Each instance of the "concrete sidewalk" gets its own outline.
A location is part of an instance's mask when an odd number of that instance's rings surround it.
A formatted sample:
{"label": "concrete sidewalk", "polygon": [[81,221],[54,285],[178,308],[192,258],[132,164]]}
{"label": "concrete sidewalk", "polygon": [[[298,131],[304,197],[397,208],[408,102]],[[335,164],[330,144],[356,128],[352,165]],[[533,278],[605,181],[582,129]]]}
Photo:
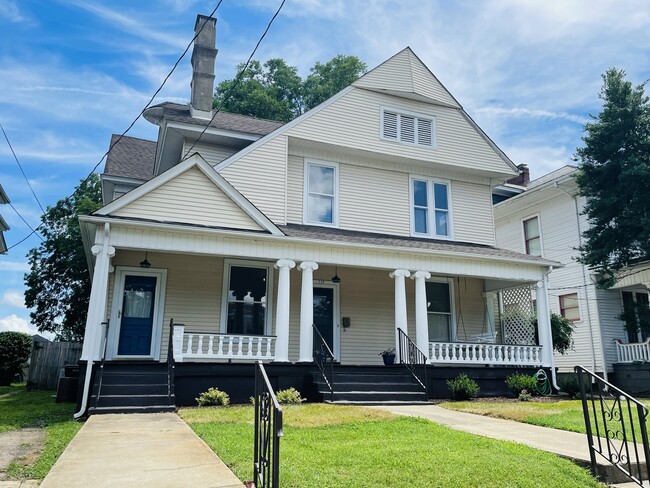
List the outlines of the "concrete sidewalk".
{"label": "concrete sidewalk", "polygon": [[214,453],[175,413],[156,414],[115,414],[91,416],[66,449],[42,483],[40,488],[86,488],[133,487],[180,488],[184,487],[207,488],[243,487],[244,485]]}
{"label": "concrete sidewalk", "polygon": [[[561,456],[569,459],[584,467],[590,467],[590,460],[587,437],[583,434],[538,426],[507,420],[450,410],[433,405],[414,405],[410,406],[386,406],[378,407],[399,415],[414,416],[424,418],[460,431],[500,440],[512,441]],[[606,482],[620,483],[628,480],[616,468],[597,456],[597,460],[600,474]]]}

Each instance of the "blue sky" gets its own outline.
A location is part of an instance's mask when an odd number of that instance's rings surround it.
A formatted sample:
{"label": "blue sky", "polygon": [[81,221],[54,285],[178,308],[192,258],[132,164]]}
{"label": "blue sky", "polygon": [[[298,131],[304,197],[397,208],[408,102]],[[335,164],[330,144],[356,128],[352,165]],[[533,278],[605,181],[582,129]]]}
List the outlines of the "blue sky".
{"label": "blue sky", "polygon": [[[570,162],[590,113],[599,111],[600,73],[612,66],[624,69],[636,84],[650,78],[650,6],[646,0],[607,1],[601,0],[505,0],[475,1],[289,0],[255,58],[283,57],[305,76],[315,61],[326,61],[339,53],[356,55],[373,67],[408,45],[414,50],[498,145],[517,163],[528,163],[534,178]],[[123,131],[146,103],[191,38],[196,14],[209,14],[217,1],[167,0],[93,1],[73,0],[0,0],[0,119],[39,199],[48,206],[71,192],[78,181],[86,176],[107,148],[111,134]],[[217,81],[235,76],[235,66],[246,59],[280,0],[224,0],[217,14]],[[23,275],[27,270],[26,252],[40,242],[35,235],[0,258],[0,330],[33,331],[23,300]],[[0,182],[18,210],[35,227],[39,222],[39,210],[4,140],[0,139]],[[181,64],[157,99],[186,102],[189,96],[189,55]],[[7,205],[0,208],[11,229],[5,236],[10,247],[30,232]],[[155,140],[156,128],[142,119],[128,134]]]}

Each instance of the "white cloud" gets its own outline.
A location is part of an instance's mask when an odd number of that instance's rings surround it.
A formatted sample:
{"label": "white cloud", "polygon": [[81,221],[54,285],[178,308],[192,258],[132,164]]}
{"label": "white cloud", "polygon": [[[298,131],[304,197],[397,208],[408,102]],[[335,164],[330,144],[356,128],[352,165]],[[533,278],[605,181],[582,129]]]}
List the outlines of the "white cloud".
{"label": "white cloud", "polygon": [[16,2],[12,0],[0,0],[0,17],[14,23],[23,22],[27,20],[25,16],[21,13]]}
{"label": "white cloud", "polygon": [[0,259],[0,270],[14,272],[20,272],[22,273],[29,272],[29,266],[28,262],[6,261],[4,259]]}
{"label": "white cloud", "polygon": [[6,305],[17,308],[25,308],[24,298],[24,294],[22,292],[15,290],[9,290],[4,293],[0,302]]}
{"label": "white cloud", "polygon": [[26,333],[32,335],[37,333],[37,329],[31,325],[29,321],[14,314],[11,314],[3,318],[0,318],[0,331],[12,331]]}
{"label": "white cloud", "polygon": [[495,115],[519,117],[523,116],[535,118],[552,119],[564,119],[578,124],[583,125],[591,120],[587,117],[570,114],[566,112],[554,112],[546,110],[542,110],[530,109],[522,107],[512,107],[510,108],[489,106],[476,109],[476,113],[485,113]]}

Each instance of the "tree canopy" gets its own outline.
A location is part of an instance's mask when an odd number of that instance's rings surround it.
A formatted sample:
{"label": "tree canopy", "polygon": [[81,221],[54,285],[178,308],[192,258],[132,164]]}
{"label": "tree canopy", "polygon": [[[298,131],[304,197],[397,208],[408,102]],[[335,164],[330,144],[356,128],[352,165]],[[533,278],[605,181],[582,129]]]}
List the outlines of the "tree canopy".
{"label": "tree canopy", "polygon": [[25,296],[26,307],[35,309],[30,313],[31,321],[41,332],[46,331],[55,333],[57,338],[67,340],[82,340],[84,333],[86,316],[91,287],[91,283],[82,241],[78,216],[88,214],[101,207],[101,191],[99,176],[94,173],[72,196],[58,201],[53,207],[48,207],[41,219],[42,225],[40,230],[43,240],[39,246],[29,251],[28,255],[30,270],[25,276],[26,291]]}
{"label": "tree canopy", "polygon": [[[221,106],[221,110],[234,113],[287,122],[319,104],[349,85],[365,72],[367,68],[365,64],[355,56],[339,55],[324,63],[316,62],[310,70],[310,74],[303,80],[298,73],[297,67],[288,65],[283,59],[278,58],[270,59],[263,64],[259,61],[253,60],[242,74],[238,83],[235,78],[222,81],[217,86],[213,103],[214,108]],[[238,73],[244,68],[243,64],[237,67]]]}
{"label": "tree canopy", "polygon": [[627,79],[624,70],[610,69],[603,74],[603,84],[599,96],[603,102],[602,111],[585,125],[584,147],[577,149],[575,158],[579,163],[578,184],[582,195],[586,197],[585,213],[589,220],[590,228],[584,232],[585,242],[581,249],[580,261],[601,274],[600,284],[606,287],[614,285],[617,272],[636,261],[650,259],[650,159],[650,107],[649,100],[644,91],[645,83],[635,86]]}

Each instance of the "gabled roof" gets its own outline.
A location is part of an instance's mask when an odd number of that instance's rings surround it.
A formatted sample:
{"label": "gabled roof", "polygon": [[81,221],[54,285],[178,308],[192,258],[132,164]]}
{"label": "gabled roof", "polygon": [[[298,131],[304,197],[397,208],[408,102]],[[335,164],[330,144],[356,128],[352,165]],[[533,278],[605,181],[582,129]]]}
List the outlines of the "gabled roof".
{"label": "gabled roof", "polygon": [[577,172],[577,167],[572,165],[566,165],[538,178],[531,181],[527,187],[527,190],[530,190],[560,178]]}
{"label": "gabled roof", "polygon": [[0,204],[5,204],[10,203],[9,197],[8,197],[6,193],[2,187],[2,185],[0,185]]}
{"label": "gabled roof", "polygon": [[407,47],[393,56],[352,83],[352,86],[405,97],[430,103],[436,103],[457,108],[461,108],[459,103],[409,47]]}
{"label": "gabled roof", "polygon": [[[128,136],[124,136],[120,139],[118,134],[113,134],[111,137],[110,147],[112,148],[108,154],[103,174],[109,176],[114,176],[147,181],[153,178],[157,142]],[[118,139],[120,141],[115,144]]]}
{"label": "gabled roof", "polygon": [[209,123],[209,127],[223,130],[247,133],[257,135],[266,135],[284,124],[284,123],[275,121],[248,116],[225,112],[218,112],[212,121],[191,116],[189,105],[185,105],[169,102],[165,102],[161,104],[153,106],[145,111],[145,116],[150,122],[154,123],[163,118],[168,121],[181,122],[204,127]]}

